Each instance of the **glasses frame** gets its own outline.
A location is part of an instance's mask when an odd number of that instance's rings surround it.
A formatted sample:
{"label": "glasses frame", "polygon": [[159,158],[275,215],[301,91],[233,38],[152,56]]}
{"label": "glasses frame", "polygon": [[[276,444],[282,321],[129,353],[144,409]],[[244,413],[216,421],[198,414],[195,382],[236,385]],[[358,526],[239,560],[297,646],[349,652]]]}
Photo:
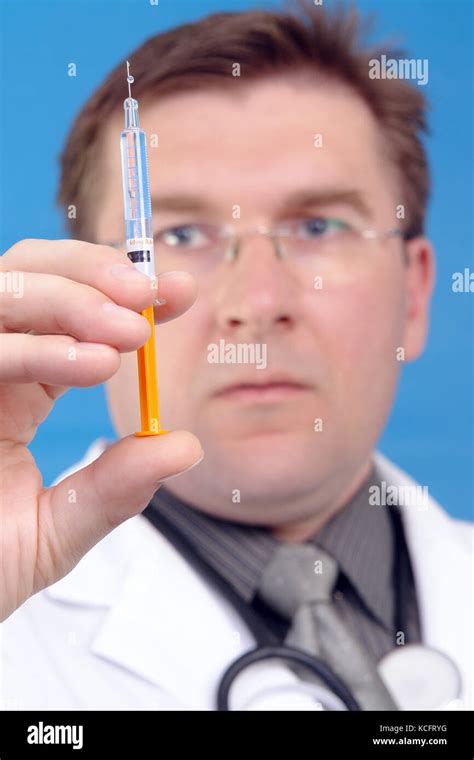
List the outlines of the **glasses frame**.
{"label": "glasses frame", "polygon": [[[246,238],[256,235],[267,237],[272,241],[277,258],[283,259],[288,257],[282,244],[281,236],[297,238],[295,232],[285,225],[278,225],[271,227],[264,225],[254,225],[239,231],[237,227],[232,225],[218,225],[208,224],[201,226],[214,227],[218,230],[218,238],[230,241],[224,253],[224,261],[235,261],[238,255],[242,241]],[[383,240],[398,236],[405,242],[416,236],[412,233],[404,231],[398,228],[394,228],[384,231],[377,230],[372,228],[360,230],[351,227],[351,232],[362,239],[369,240]],[[126,241],[121,241],[107,244],[119,250],[126,250]],[[187,226],[176,224],[174,227]],[[168,247],[173,251],[173,246]]]}

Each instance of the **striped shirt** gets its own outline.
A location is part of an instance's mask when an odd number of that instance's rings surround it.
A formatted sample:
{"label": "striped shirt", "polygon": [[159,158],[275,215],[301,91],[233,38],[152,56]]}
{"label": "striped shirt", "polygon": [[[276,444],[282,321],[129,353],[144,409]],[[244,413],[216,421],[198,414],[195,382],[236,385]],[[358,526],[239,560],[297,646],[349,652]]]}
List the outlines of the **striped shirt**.
{"label": "striped shirt", "polygon": [[[334,603],[351,629],[377,661],[398,644],[421,641],[419,617],[414,579],[400,515],[396,507],[370,505],[369,490],[374,485],[380,487],[381,479],[374,464],[371,474],[347,505],[334,516],[309,542],[321,547],[337,561],[340,571],[333,595]],[[284,640],[290,624],[267,607],[258,597],[258,588],[263,571],[280,544],[267,528],[247,525],[211,516],[184,502],[163,486],[155,494],[147,510],[156,510],[228,584],[263,616],[267,625]]]}

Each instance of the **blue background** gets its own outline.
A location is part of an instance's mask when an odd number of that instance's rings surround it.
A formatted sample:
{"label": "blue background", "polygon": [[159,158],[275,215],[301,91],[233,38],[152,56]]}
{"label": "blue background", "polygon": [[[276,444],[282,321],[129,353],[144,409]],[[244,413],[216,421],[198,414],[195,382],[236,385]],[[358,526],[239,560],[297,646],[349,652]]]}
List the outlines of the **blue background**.
{"label": "blue background", "polygon": [[[418,362],[405,367],[394,411],[381,441],[380,449],[419,480],[454,515],[473,519],[473,331],[472,308],[474,294],[451,292],[452,272],[473,269],[473,148],[472,3],[459,0],[389,1],[359,2],[361,10],[377,10],[379,37],[399,37],[414,58],[429,58],[429,83],[425,89],[432,105],[432,136],[427,143],[433,171],[434,188],[427,227],[438,252],[438,277],[432,312],[432,326],[428,350]],[[4,251],[17,240],[28,237],[65,238],[65,225],[53,202],[58,179],[57,157],[75,113],[112,68],[149,35],[215,11],[278,6],[278,2],[237,0],[162,0],[155,7],[145,0],[91,2],[74,0],[24,2],[1,0],[1,124],[3,128],[0,193],[0,251]],[[47,484],[63,469],[81,457],[91,440],[101,435],[114,437],[102,387],[70,391],[56,403],[54,411],[41,427],[31,447]],[[77,64],[77,77],[66,76],[68,62]]]}

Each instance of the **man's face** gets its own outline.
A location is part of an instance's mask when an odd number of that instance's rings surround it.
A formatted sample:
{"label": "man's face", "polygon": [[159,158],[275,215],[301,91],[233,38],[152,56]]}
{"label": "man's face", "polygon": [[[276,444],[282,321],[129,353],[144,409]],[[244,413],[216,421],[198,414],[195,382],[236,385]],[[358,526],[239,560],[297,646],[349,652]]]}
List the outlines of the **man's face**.
{"label": "man's face", "polygon": [[[198,468],[168,484],[176,494],[215,513],[244,521],[275,523],[289,517],[292,504],[299,503],[300,519],[353,482],[365,466],[388,414],[400,368],[401,348],[407,361],[415,357],[422,348],[430,286],[430,252],[425,240],[411,242],[409,265],[404,262],[402,242],[396,238],[367,243],[367,256],[357,277],[315,287],[317,268],[302,275],[289,261],[276,257],[271,239],[254,233],[245,238],[235,261],[220,260],[199,275],[191,258],[188,268],[198,274],[198,297],[192,308],[181,317],[157,327],[158,374],[162,425],[168,429],[188,429],[199,437],[206,456]],[[186,224],[208,222],[236,225],[239,229],[313,217],[341,217],[359,227],[389,230],[400,225],[396,209],[403,201],[399,186],[385,157],[378,125],[362,101],[344,87],[276,79],[250,85],[234,93],[228,90],[179,94],[143,108],[139,119],[149,138],[158,134],[158,147],[148,147],[155,230]],[[96,241],[105,242],[123,239],[122,185],[119,155],[120,119],[110,123],[105,143],[105,198],[97,219]],[[138,399],[136,354],[128,354],[107,386],[113,418],[121,435],[138,429]],[[223,340],[227,344],[265,344],[267,368],[259,370],[252,364],[210,363],[208,347]],[[267,383],[275,378],[302,384],[299,388],[280,387],[253,392],[221,392],[233,384]],[[157,260],[157,271],[187,268],[182,255],[173,259],[173,252]],[[306,204],[291,198],[304,191],[342,196],[340,200],[321,200]],[[183,199],[171,204],[165,198]]]}

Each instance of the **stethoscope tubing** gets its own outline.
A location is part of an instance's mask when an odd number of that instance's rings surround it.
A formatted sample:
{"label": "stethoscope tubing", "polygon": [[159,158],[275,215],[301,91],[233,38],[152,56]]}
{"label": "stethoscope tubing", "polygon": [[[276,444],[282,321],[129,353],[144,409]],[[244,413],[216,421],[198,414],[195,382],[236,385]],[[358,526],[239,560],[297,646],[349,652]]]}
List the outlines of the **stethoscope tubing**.
{"label": "stethoscope tubing", "polygon": [[361,707],[353,696],[344,682],[320,659],[301,650],[283,645],[279,646],[259,646],[243,654],[228,667],[221,679],[217,692],[216,705],[218,711],[230,711],[229,697],[232,686],[239,674],[251,665],[272,659],[286,660],[301,665],[320,678],[325,684],[345,705],[349,711],[361,711]]}

